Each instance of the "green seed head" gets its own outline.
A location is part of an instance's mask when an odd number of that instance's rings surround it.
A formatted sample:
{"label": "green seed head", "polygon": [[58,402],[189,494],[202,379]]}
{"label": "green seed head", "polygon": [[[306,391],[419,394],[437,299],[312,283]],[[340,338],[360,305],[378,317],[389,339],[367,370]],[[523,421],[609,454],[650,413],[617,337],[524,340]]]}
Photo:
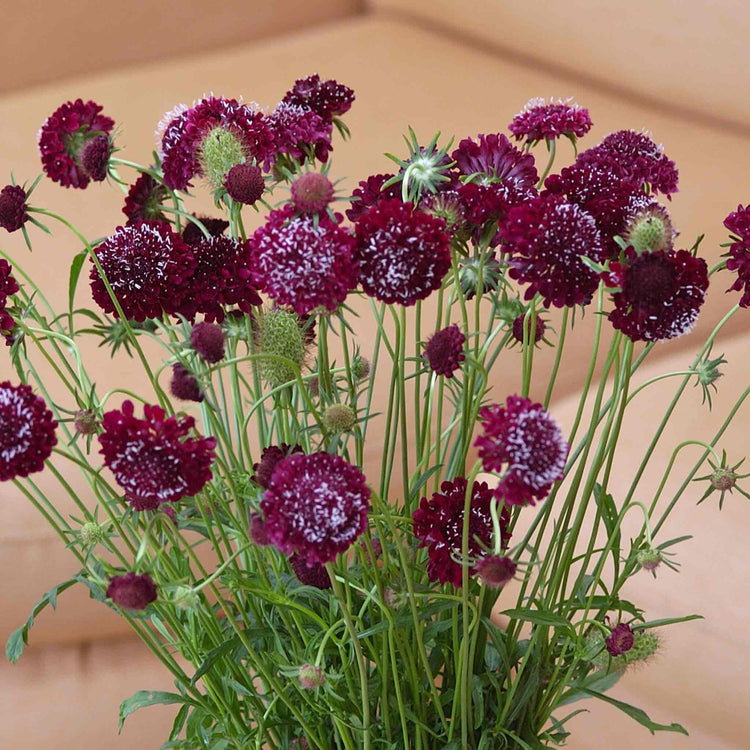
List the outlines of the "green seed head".
{"label": "green seed head", "polygon": [[273,309],[258,315],[256,329],[257,353],[263,355],[274,355],[261,360],[259,366],[261,375],[272,389],[281,385],[295,380],[297,372],[302,368],[305,355],[305,344],[299,318],[295,313],[281,309]]}
{"label": "green seed head", "polygon": [[663,560],[662,554],[659,550],[649,547],[641,550],[637,553],[636,560],[640,567],[649,571],[650,572],[654,572],[659,566]]}
{"label": "green seed head", "polygon": [[356,412],[351,406],[347,405],[334,404],[326,409],[322,417],[323,425],[327,431],[337,433],[342,432],[346,432],[352,429],[356,423]]}
{"label": "green seed head", "polygon": [[634,645],[624,656],[628,665],[638,662],[644,662],[654,655],[658,651],[660,644],[660,638],[651,631],[635,631]]}
{"label": "green seed head", "polygon": [[92,546],[102,541],[105,537],[104,528],[95,522],[87,522],[80,528],[80,539],[83,545],[87,547]]}
{"label": "green seed head", "polygon": [[215,189],[222,188],[227,174],[236,165],[244,163],[246,159],[243,144],[235,134],[221,127],[216,127],[207,134],[201,143],[199,149],[199,160],[205,176]]}

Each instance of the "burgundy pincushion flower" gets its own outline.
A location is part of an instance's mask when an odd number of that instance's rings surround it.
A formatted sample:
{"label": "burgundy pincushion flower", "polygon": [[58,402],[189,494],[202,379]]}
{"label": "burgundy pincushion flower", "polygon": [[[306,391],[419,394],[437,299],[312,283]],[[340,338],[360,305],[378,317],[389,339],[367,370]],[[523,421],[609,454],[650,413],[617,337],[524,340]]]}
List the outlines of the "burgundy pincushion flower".
{"label": "burgundy pincushion flower", "polygon": [[289,455],[303,453],[302,447],[298,444],[291,446],[282,442],[279,446],[273,445],[264,448],[262,452],[260,461],[253,464],[253,470],[255,474],[251,476],[251,480],[265,489],[268,489],[271,477],[277,464]]}
{"label": "burgundy pincushion flower", "polygon": [[307,150],[312,149],[317,159],[322,162],[326,162],[331,148],[332,129],[331,122],[311,109],[282,101],[268,118],[268,123],[274,138],[277,155],[284,155],[303,162],[307,159]]}
{"label": "burgundy pincushion flower", "polygon": [[[114,127],[114,121],[101,113],[103,107],[90,100],[84,103],[81,98],[73,102],[67,102],[60,106],[43,124],[38,137],[38,144],[42,160],[43,168],[49,178],[65,187],[86,188],[92,177],[80,160],[81,152],[89,141],[99,136],[107,136]],[[101,153],[98,159],[87,160],[89,167],[94,167],[97,171],[101,166]],[[95,172],[94,179],[101,173]]]}
{"label": "burgundy pincushion flower", "polygon": [[[441,486],[441,492],[432,494],[431,500],[423,496],[418,509],[413,512],[413,534],[420,542],[418,546],[429,548],[428,575],[431,581],[450,583],[459,588],[462,584],[462,566],[460,562],[463,547],[464,511],[467,481],[464,477],[458,477],[451,481],[444,481]],[[493,526],[490,509],[493,494],[485,482],[473,482],[470,503],[468,554],[472,559],[484,554],[486,548],[492,545]],[[500,513],[501,544],[504,549],[509,541],[508,524],[511,517],[506,507]],[[473,565],[469,570],[471,576],[476,570]]]}
{"label": "burgundy pincushion flower", "polygon": [[252,512],[250,519],[249,536],[256,545],[261,546],[269,546],[271,543],[267,535],[265,528],[265,523],[261,515],[256,512]]}
{"label": "burgundy pincushion flower", "polygon": [[[515,340],[520,343],[523,343],[524,337],[525,315],[522,313],[515,318],[512,325],[512,334]],[[543,338],[545,333],[546,325],[543,319],[537,316],[534,328],[534,344],[538,343]],[[529,321],[528,325],[530,331],[531,322]]]}
{"label": "burgundy pincushion flower", "polygon": [[194,325],[191,331],[191,346],[206,363],[215,364],[221,361],[225,355],[225,336],[221,327],[213,323],[203,322],[199,322]]}
{"label": "burgundy pincushion flower", "polygon": [[605,642],[607,652],[613,657],[622,655],[631,650],[634,644],[634,634],[630,626],[624,623],[620,623],[612,629],[610,635],[606,637]]}
{"label": "burgundy pincushion flower", "polygon": [[705,298],[708,285],[708,274],[705,260],[693,256],[688,250],[644,252],[640,255],[630,246],[625,253],[623,262],[611,262],[609,273],[604,275],[605,284],[621,289],[613,294],[615,309],[609,313],[609,320],[616,329],[621,331],[633,341],[658,341],[680,337],[692,329]]}
{"label": "burgundy pincushion flower", "polygon": [[228,194],[234,201],[246,205],[254,205],[261,197],[265,189],[265,183],[260,167],[244,163],[233,166],[227,174],[224,186]]}
{"label": "burgundy pincushion flower", "polygon": [[266,224],[257,230],[250,240],[252,255],[252,281],[279,304],[291,306],[298,315],[306,315],[319,306],[332,311],[345,300],[347,295],[357,284],[357,264],[354,257],[354,238],[326,215],[319,215],[317,222],[313,216],[295,216],[292,206],[288,204],[284,209],[273,211],[269,216]]}
{"label": "burgundy pincushion flower", "polygon": [[[193,214],[194,218],[198,219],[203,225],[211,237],[217,237],[222,235],[229,226],[229,222],[223,219],[203,216],[197,216]],[[189,245],[193,245],[197,244],[205,239],[205,235],[195,222],[188,221],[182,233],[183,240]]]}
{"label": "burgundy pincushion flower", "polygon": [[578,164],[591,164],[607,169],[617,178],[635,181],[639,183],[647,182],[654,193],[662,193],[668,196],[678,191],[678,171],[673,161],[667,157],[661,145],[657,145],[647,134],[629,130],[620,130],[605,137],[599,145],[580,154],[577,160]]}
{"label": "burgundy pincushion flower", "polygon": [[162,213],[160,204],[168,197],[168,190],[149,175],[144,173],[140,175],[130,188],[123,207],[122,211],[128,218],[128,224],[143,221],[166,221],[166,216]]}
{"label": "burgundy pincushion flower", "polygon": [[301,555],[295,552],[289,558],[290,565],[297,579],[304,585],[311,586],[323,590],[330,589],[332,585],[328,572],[324,565],[317,563],[308,564]]}
{"label": "burgundy pincushion flower", "polygon": [[84,143],[80,150],[78,159],[81,167],[86,174],[94,181],[101,182],[107,177],[107,168],[112,149],[109,137],[105,135],[97,135]]}
{"label": "burgundy pincushion flower", "polygon": [[452,155],[458,169],[466,176],[478,173],[505,182],[514,181],[527,188],[534,188],[538,179],[534,158],[531,154],[525,153],[514,146],[504,134],[479,134],[476,142],[469,138],[462,140]]}
{"label": "burgundy pincushion flower", "polygon": [[391,174],[376,174],[370,176],[365,180],[359,182],[358,187],[354,189],[351,200],[352,206],[345,212],[348,219],[353,222],[357,221],[369,208],[384,200],[400,198],[401,194],[401,186],[397,183],[383,189],[383,185],[395,175]]}
{"label": "burgundy pincushion flower", "polygon": [[202,99],[190,108],[178,108],[162,130],[161,151],[165,183],[173,190],[186,190],[194,177],[205,177],[214,182],[216,187],[222,184],[230,168],[236,164],[253,161],[266,168],[270,167],[274,149],[273,136],[264,115],[259,111],[234,99],[211,97]]}
{"label": "burgundy pincushion flower", "polygon": [[481,558],[476,562],[475,569],[481,583],[489,588],[498,589],[506,585],[514,576],[516,572],[517,566],[510,557],[499,556],[495,555],[488,555]]}
{"label": "burgundy pincushion flower", "polygon": [[591,129],[592,124],[588,110],[580,107],[571,100],[551,100],[548,104],[544,98],[533,98],[526,104],[521,112],[515,116],[508,127],[511,132],[517,140],[525,139],[532,143],[543,140],[553,140],[561,136],[583,137]]}
{"label": "burgundy pincushion flower", "polygon": [[325,564],[347,549],[366,528],[370,491],[360,470],[339,456],[326,453],[290,455],[276,465],[260,506],[265,516],[268,539],[286,554],[297,551],[305,562]]}
{"label": "burgundy pincushion flower", "polygon": [[[482,184],[472,182],[460,186],[456,192],[461,208],[464,219],[481,228],[488,220],[499,221],[505,214],[509,206],[507,199],[507,191],[503,189],[504,185],[500,183]],[[534,197],[533,192],[527,197]]]}
{"label": "burgundy pincushion flower", "polygon": [[[114,233],[95,248],[95,253],[126,318],[142,322],[147,319],[161,317],[163,312],[174,313],[180,309],[190,289],[190,279],[197,265],[191,250],[178,234],[174,233],[169,224],[162,222],[142,222],[123,227],[118,227]],[[90,275],[93,300],[106,312],[119,316],[96,267],[93,263]]]}
{"label": "burgundy pincushion flower", "polygon": [[296,80],[292,89],[284,95],[283,103],[301,106],[310,109],[326,121],[331,122],[334,117],[339,117],[344,114],[350,109],[355,97],[353,90],[348,87],[333,80],[321,81],[319,74],[314,74],[303,79]]}
{"label": "burgundy pincushion flower", "polygon": [[554,483],[562,479],[569,448],[558,425],[545,410],[542,405],[516,395],[508,396],[505,407],[496,404],[482,408],[479,415],[484,424],[483,434],[475,440],[485,471],[503,472],[498,486],[493,492],[498,499],[503,499],[507,505],[534,505],[536,500],[545,498]]}
{"label": "burgundy pincushion flower", "polygon": [[411,204],[395,199],[378,202],[359,218],[356,225],[357,255],[360,265],[360,281],[366,294],[386,303],[398,303],[407,307],[427,297],[431,292],[439,288],[451,262],[450,241],[443,220],[412,209]]}
{"label": "burgundy pincushion flower", "polygon": [[26,198],[27,199],[26,191],[20,186],[16,185],[6,185],[0,192],[0,227],[2,227],[10,233],[21,229],[28,219]]}
{"label": "burgundy pincushion flower", "polygon": [[196,422],[192,417],[166,417],[163,409],[157,406],[144,405],[144,419],[135,418],[133,402],[125,401],[121,409],[105,412],[102,424],[103,430],[99,437],[105,464],[112,472],[117,482],[125,491],[125,496],[135,510],[153,510],[163,503],[173,502],[197,494],[212,477],[211,465],[214,459],[215,438],[188,437]]}
{"label": "burgundy pincushion flower", "polygon": [[6,345],[10,346],[14,340],[12,331],[16,323],[6,309],[8,296],[12,295],[19,291],[19,287],[15,279],[12,275],[12,266],[4,259],[0,259],[0,334],[4,334]]}
{"label": "burgundy pincushion flower", "polygon": [[33,394],[31,387],[27,385],[13,386],[8,380],[0,384],[0,481],[6,481],[19,477],[24,477],[43,469],[45,460],[51,455],[53,447],[58,443],[55,435],[56,421],[42,398]]}
{"label": "burgundy pincushion flower", "polygon": [[155,584],[148,574],[137,575],[133,572],[129,572],[123,576],[116,576],[111,579],[105,595],[122,608],[134,610],[143,610],[152,602],[157,599],[157,589]]}
{"label": "burgundy pincushion flower", "polygon": [[333,199],[334,193],[334,186],[324,174],[313,172],[305,172],[296,179],[291,187],[292,203],[297,210],[304,213],[319,213],[325,210]]}
{"label": "burgundy pincushion flower", "polygon": [[203,402],[204,395],[195,376],[191,373],[180,363],[175,363],[172,368],[173,374],[170,383],[170,392],[175,398],[185,401]]}
{"label": "burgundy pincushion flower", "polygon": [[500,234],[505,243],[503,250],[509,253],[510,277],[529,285],[524,296],[529,299],[539,292],[547,308],[552,304],[558,307],[589,304],[599,284],[599,275],[582,260],[587,257],[594,261],[604,261],[606,256],[595,221],[586,211],[556,195],[546,194],[511,209],[501,227]]}
{"label": "burgundy pincushion flower", "polygon": [[248,243],[224,236],[204,238],[190,246],[196,265],[195,271],[186,283],[189,291],[179,312],[191,321],[197,313],[204,313],[206,322],[222,322],[225,317],[224,306],[231,307],[235,306],[244,312],[250,312],[254,306],[262,305],[262,301],[251,281],[250,262],[251,258]]}
{"label": "burgundy pincushion flower", "polygon": [[452,378],[454,373],[461,365],[465,358],[463,347],[466,338],[459,328],[457,324],[453,324],[435,333],[429,338],[424,350],[424,355],[428,362],[431,370],[437,374]]}
{"label": "burgundy pincushion flower", "polygon": [[737,278],[727,291],[743,291],[739,304],[742,307],[750,307],[750,203],[745,208],[739,205],[736,212],[729,213],[723,224],[733,235],[726,266],[727,270],[737,272]]}

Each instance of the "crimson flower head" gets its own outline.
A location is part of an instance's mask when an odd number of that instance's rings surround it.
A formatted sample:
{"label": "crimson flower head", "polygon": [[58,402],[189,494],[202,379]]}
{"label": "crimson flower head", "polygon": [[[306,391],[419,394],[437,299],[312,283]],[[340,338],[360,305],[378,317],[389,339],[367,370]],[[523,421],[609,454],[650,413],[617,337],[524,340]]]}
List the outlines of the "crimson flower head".
{"label": "crimson flower head", "polygon": [[27,193],[21,186],[15,185],[6,185],[0,192],[0,226],[10,233],[19,230],[25,224],[28,219],[27,208]]}
{"label": "crimson flower head", "polygon": [[268,124],[273,136],[277,155],[284,155],[303,162],[307,159],[308,151],[312,150],[319,161],[326,162],[331,149],[332,129],[331,121],[305,106],[282,101],[268,117]]}
{"label": "crimson flower head", "polygon": [[266,168],[270,167],[274,151],[273,135],[263,114],[252,106],[230,99],[210,96],[201,100],[189,108],[182,105],[166,115],[159,129],[161,136],[161,156],[165,182],[172,190],[186,190],[195,177],[205,177],[215,188],[222,187],[228,172],[233,166],[247,162],[260,164]]}
{"label": "crimson flower head", "polygon": [[278,463],[291,454],[298,454],[303,453],[302,447],[298,444],[291,446],[283,442],[279,445],[271,445],[263,449],[259,462],[253,464],[253,471],[255,472],[251,477],[251,481],[268,490],[271,477]]}
{"label": "crimson flower head", "polygon": [[375,174],[370,176],[365,180],[359,182],[358,187],[353,190],[351,201],[351,207],[345,212],[348,219],[353,222],[357,221],[368,209],[383,200],[400,198],[401,192],[401,187],[398,183],[390,185],[383,190],[383,185],[395,175],[391,174]]}
{"label": "crimson flower head", "polygon": [[[217,237],[223,235],[225,231],[229,226],[229,222],[220,218],[214,218],[206,216],[197,216],[193,214],[194,218],[198,219],[211,237]],[[189,245],[194,245],[199,243],[205,239],[205,235],[200,227],[194,221],[188,221],[183,229],[182,236],[183,240]]]}
{"label": "crimson flower head", "polygon": [[180,400],[187,401],[202,402],[204,399],[204,395],[195,376],[191,373],[180,363],[174,363],[172,370],[173,373],[170,382],[170,391],[173,396]]}
{"label": "crimson flower head", "polygon": [[333,560],[340,553],[345,552],[366,529],[370,491],[360,470],[339,456],[326,453],[292,454],[276,465],[261,504],[265,520],[268,539],[286,554],[297,552],[308,565],[316,563],[323,564]]}
{"label": "crimson flower head", "polygon": [[207,322],[222,322],[225,317],[225,307],[235,307],[244,312],[250,312],[254,306],[262,305],[262,301],[251,281],[251,255],[248,243],[221,235],[201,239],[190,246],[196,265],[194,272],[185,282],[187,293],[179,312],[191,321],[197,313],[203,313]]}
{"label": "crimson flower head", "polygon": [[112,148],[109,136],[114,127],[114,121],[101,113],[103,108],[91,100],[84,103],[81,98],[71,102],[66,102],[48,117],[39,131],[38,144],[44,171],[49,178],[65,187],[86,188],[91,180],[100,181],[106,177],[106,167]]}
{"label": "crimson flower head", "polygon": [[325,121],[330,123],[334,117],[339,117],[344,114],[350,109],[355,97],[353,90],[333,79],[322,81],[317,73],[302,79],[296,80],[292,89],[284,95],[283,103],[302,107],[312,110]]}
{"label": "crimson flower head", "polygon": [[531,154],[525,153],[514,146],[504,134],[479,134],[476,142],[469,138],[462,140],[452,155],[458,169],[465,175],[474,175],[478,173],[490,179],[504,182],[515,182],[525,188],[534,188],[538,179],[534,158]]}
{"label": "crimson flower head", "polygon": [[593,218],[584,210],[558,196],[546,194],[531,200],[510,210],[500,230],[505,245],[503,249],[509,253],[510,277],[529,285],[525,294],[527,301],[539,292],[546,307],[552,304],[558,307],[589,304],[599,284],[598,274],[585,263],[584,258],[600,262],[606,259],[600,235]]}
{"label": "crimson flower head", "polygon": [[[443,481],[440,493],[434,493],[431,498],[422,497],[419,507],[413,514],[413,533],[420,542],[418,546],[428,548],[429,561],[427,570],[430,580],[442,583],[450,583],[459,588],[462,584],[462,566],[460,562],[463,548],[464,514],[467,480],[461,476],[451,481]],[[490,511],[492,492],[485,482],[475,482],[472,487],[470,502],[468,556],[474,559],[485,554],[485,549],[492,545],[493,525]],[[510,516],[507,508],[503,508],[500,518],[502,548],[506,548],[510,538],[508,530]],[[476,571],[473,565],[468,572],[473,575]]]}
{"label": "crimson flower head", "polygon": [[445,221],[413,209],[412,205],[396,199],[389,199],[377,203],[357,220],[356,227],[357,256],[360,266],[360,282],[366,294],[383,302],[409,306],[429,296],[434,290],[439,289],[451,262],[450,239],[445,230]]}
{"label": "crimson flower head", "polygon": [[515,575],[517,567],[511,558],[506,556],[490,555],[486,555],[478,560],[475,567],[477,576],[482,584],[492,589],[499,589],[506,585]]}
{"label": "crimson flower head", "polygon": [[733,241],[730,247],[726,266],[727,270],[736,272],[737,277],[732,285],[727,291],[743,291],[739,304],[742,307],[750,307],[750,203],[747,207],[738,206],[737,211],[730,213],[724,221],[724,226],[731,232]]}
{"label": "crimson flower head", "polygon": [[431,370],[437,374],[452,378],[454,373],[461,365],[465,358],[463,351],[465,337],[456,323],[438,331],[432,335],[425,346],[424,355],[428,362]]}
{"label": "crimson flower head", "polygon": [[612,298],[616,308],[609,313],[609,320],[616,329],[621,331],[633,341],[658,341],[676,338],[689,332],[694,325],[705,298],[709,282],[706,262],[685,250],[677,250],[646,252],[638,255],[632,247],[627,247],[622,262],[616,261],[611,263],[609,273],[604,275],[605,283],[609,286],[618,288]]}
{"label": "crimson flower head", "polygon": [[619,656],[626,653],[631,650],[634,644],[634,634],[630,626],[624,623],[620,623],[611,630],[610,634],[606,637],[605,642],[607,652],[612,656]]}
{"label": "crimson flower head", "polygon": [[105,595],[122,608],[133,610],[143,610],[152,602],[157,599],[157,589],[155,584],[148,574],[137,575],[133,572],[129,572],[122,576],[116,576],[111,579]]}
{"label": "crimson flower head", "polygon": [[[174,313],[180,310],[190,290],[190,280],[196,268],[196,262],[191,250],[178,234],[174,233],[167,222],[141,222],[116,229],[115,233],[96,246],[94,251],[126,318],[142,322],[147,319],[161,317],[163,312]],[[106,312],[119,315],[96,266],[92,265],[90,276],[93,300]]]}
{"label": "crimson flower head", "polygon": [[19,287],[15,279],[12,275],[12,266],[4,259],[0,259],[0,332],[5,338],[6,345],[10,346],[14,342],[14,337],[12,332],[15,325],[13,318],[7,310],[8,297],[19,291]]}
{"label": "crimson flower head", "polygon": [[121,409],[105,412],[102,424],[103,432],[98,436],[105,464],[113,473],[116,481],[125,491],[125,496],[135,510],[153,510],[163,503],[173,502],[197,494],[212,477],[211,466],[214,459],[215,438],[188,437],[196,422],[192,417],[167,417],[161,407],[144,405],[144,419],[136,418],[132,401],[125,401]]}
{"label": "crimson flower head", "polygon": [[265,182],[260,168],[254,165],[243,163],[234,165],[227,173],[224,186],[231,198],[236,202],[247,205],[254,205],[262,196],[265,189]]}
{"label": "crimson flower head", "polygon": [[334,186],[324,174],[313,172],[305,172],[296,179],[291,187],[291,195],[293,204],[298,211],[305,213],[319,213],[325,210],[333,199],[334,193]]}
{"label": "crimson flower head", "polygon": [[533,98],[526,104],[521,112],[515,116],[509,126],[509,130],[518,141],[524,139],[528,142],[533,143],[543,140],[554,140],[562,136],[575,137],[582,137],[591,130],[592,124],[588,110],[580,107],[571,100],[550,100],[549,104],[544,98]]}
{"label": "crimson flower head", "polygon": [[299,315],[305,315],[319,307],[332,311],[345,300],[347,295],[357,285],[357,265],[354,255],[354,238],[326,215],[315,216],[296,216],[292,206],[288,205],[283,209],[271,212],[265,225],[256,230],[250,241],[252,256],[252,279],[254,284],[281,305],[289,305]]}
{"label": "crimson flower head", "polygon": [[317,563],[308,564],[305,560],[299,553],[295,552],[289,556],[289,562],[296,577],[303,585],[310,586],[323,590],[330,589],[332,585],[328,572],[324,565]]}
{"label": "crimson flower head", "polygon": [[57,424],[43,399],[33,394],[31,387],[23,384],[14,387],[8,380],[0,384],[0,481],[6,481],[41,471],[57,442],[55,431]]}
{"label": "crimson flower head", "polygon": [[225,336],[222,328],[218,325],[204,321],[195,324],[191,331],[191,347],[199,356],[202,359],[210,364],[216,364],[224,358],[225,354]]}
{"label": "crimson flower head", "polygon": [[483,434],[476,439],[475,444],[479,449],[479,456],[486,471],[502,473],[499,485],[493,492],[498,499],[503,499],[507,505],[534,505],[536,500],[543,499],[549,492],[553,484],[563,478],[569,447],[559,426],[539,403],[534,403],[529,399],[513,395],[508,398],[504,407],[497,404],[482,408],[479,415],[484,424]]}
{"label": "crimson flower head", "polygon": [[168,190],[148,174],[143,173],[129,189],[122,211],[128,218],[128,224],[143,221],[167,221],[161,210],[161,204],[168,196]]}

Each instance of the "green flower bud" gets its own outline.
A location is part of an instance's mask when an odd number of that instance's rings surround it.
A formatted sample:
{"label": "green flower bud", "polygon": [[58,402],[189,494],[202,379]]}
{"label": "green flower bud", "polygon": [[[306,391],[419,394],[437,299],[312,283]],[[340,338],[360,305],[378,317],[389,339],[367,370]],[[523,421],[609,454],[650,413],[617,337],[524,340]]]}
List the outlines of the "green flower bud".
{"label": "green flower bud", "polygon": [[663,561],[663,554],[658,550],[651,547],[647,547],[639,551],[636,556],[636,561],[641,568],[653,573]]}
{"label": "green flower bud", "polygon": [[302,688],[308,690],[312,690],[324,685],[326,681],[325,673],[320,667],[309,664],[305,664],[300,667],[299,676],[299,681]]}
{"label": "green flower bud", "polygon": [[357,381],[361,381],[369,377],[371,370],[370,361],[363,357],[359,356],[354,361],[352,367],[352,374]]}
{"label": "green flower bud", "polygon": [[92,546],[104,540],[105,536],[105,532],[103,527],[97,523],[92,521],[84,524],[80,530],[80,539],[82,544],[87,547]]}
{"label": "green flower bud", "polygon": [[185,610],[191,610],[196,608],[200,603],[200,596],[191,586],[181,585],[176,588],[172,595],[172,603],[180,609]]}
{"label": "green flower bud", "polygon": [[269,357],[260,361],[259,367],[261,375],[272,389],[296,379],[296,372],[302,368],[305,355],[305,340],[297,314],[280,308],[276,308],[259,314],[257,319],[256,334],[257,353],[284,357],[288,362]]}
{"label": "green flower bud", "polygon": [[323,414],[322,419],[324,428],[329,432],[339,433],[340,432],[346,432],[352,429],[356,423],[356,412],[350,405],[335,404],[328,407]]}

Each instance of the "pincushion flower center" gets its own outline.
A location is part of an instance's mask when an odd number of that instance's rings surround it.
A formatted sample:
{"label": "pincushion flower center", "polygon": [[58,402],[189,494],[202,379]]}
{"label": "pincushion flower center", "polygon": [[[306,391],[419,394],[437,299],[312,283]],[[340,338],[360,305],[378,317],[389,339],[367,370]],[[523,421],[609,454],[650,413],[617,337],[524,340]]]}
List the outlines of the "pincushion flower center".
{"label": "pincushion flower center", "polygon": [[672,297],[676,291],[675,286],[676,281],[673,269],[659,257],[651,256],[642,256],[634,262],[627,275],[625,283],[629,295],[641,306],[659,306]]}

